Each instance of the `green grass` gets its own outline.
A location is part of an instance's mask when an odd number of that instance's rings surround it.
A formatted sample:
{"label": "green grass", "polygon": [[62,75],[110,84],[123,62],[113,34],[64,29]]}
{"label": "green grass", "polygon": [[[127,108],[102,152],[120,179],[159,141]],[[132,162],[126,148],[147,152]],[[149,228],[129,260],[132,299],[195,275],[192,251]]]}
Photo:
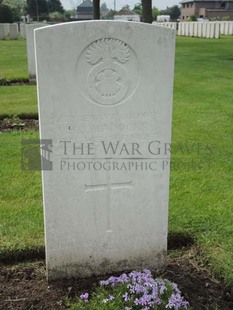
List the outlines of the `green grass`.
{"label": "green grass", "polygon": [[36,87],[35,85],[31,85],[27,86],[23,85],[24,86],[0,86],[0,116],[20,115],[22,114],[26,115],[37,114],[37,104],[36,91]]}
{"label": "green grass", "polygon": [[[233,109],[233,79],[232,75],[233,69],[232,51],[233,37],[225,37],[218,40],[210,40],[187,38],[177,38],[176,61],[173,119],[173,145],[170,194],[169,227],[170,232],[184,232],[192,235],[201,249],[204,259],[208,259],[209,265],[213,270],[224,278],[227,284],[233,286],[233,190],[233,163],[232,159],[233,147],[232,129]],[[0,225],[1,239],[0,254],[12,250],[43,246],[43,229],[40,175],[38,172],[28,172],[20,170],[20,138],[25,137],[36,137],[37,133],[29,132],[25,133],[16,132],[0,134],[1,162],[1,216]],[[185,146],[193,149],[189,155]],[[193,159],[194,167],[190,164]]]}
{"label": "green grass", "polygon": [[14,79],[27,79],[28,77],[27,57],[26,48],[26,41],[24,40],[0,40],[0,79],[3,79],[2,78],[11,80]]}
{"label": "green grass", "polygon": [[[173,120],[173,138],[174,150],[172,158],[173,166],[171,172],[170,207],[170,232],[183,231],[194,236],[201,247],[203,253],[208,259],[213,269],[221,274],[229,284],[233,285],[233,190],[233,164],[232,160],[233,146],[232,142],[233,112],[233,79],[232,75],[233,69],[232,49],[233,37],[226,37],[220,40],[201,40],[189,38],[178,38],[177,42]],[[194,148],[190,155],[184,154],[179,150],[178,145],[185,145]],[[191,158],[194,158],[194,165],[200,164],[200,168],[184,168],[185,162],[191,163]],[[200,150],[198,154],[198,143]]]}
{"label": "green grass", "polygon": [[42,247],[44,243],[43,238],[43,213],[40,171],[25,171],[21,170],[21,139],[25,139],[29,138],[34,139],[38,138],[38,132],[13,132],[0,135],[0,176],[1,180],[0,193],[1,198],[0,203],[1,216],[0,223],[0,260],[9,252],[15,251],[19,252],[23,250],[33,248],[37,249]]}

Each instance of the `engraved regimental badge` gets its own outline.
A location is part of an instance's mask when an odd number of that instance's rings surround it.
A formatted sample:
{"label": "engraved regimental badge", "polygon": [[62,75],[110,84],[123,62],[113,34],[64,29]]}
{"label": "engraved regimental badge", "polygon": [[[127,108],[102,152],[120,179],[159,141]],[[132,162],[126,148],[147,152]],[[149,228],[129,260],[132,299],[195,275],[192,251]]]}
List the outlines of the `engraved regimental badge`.
{"label": "engraved regimental badge", "polygon": [[[82,53],[79,63],[79,72],[84,72],[85,74],[84,80],[80,81],[82,86],[81,91],[88,99],[100,105],[109,106],[124,102],[127,99],[134,93],[138,85],[139,78],[138,67],[135,54],[131,48],[124,42],[118,39],[112,38],[102,38],[91,43]],[[83,84],[85,80],[85,85]]]}

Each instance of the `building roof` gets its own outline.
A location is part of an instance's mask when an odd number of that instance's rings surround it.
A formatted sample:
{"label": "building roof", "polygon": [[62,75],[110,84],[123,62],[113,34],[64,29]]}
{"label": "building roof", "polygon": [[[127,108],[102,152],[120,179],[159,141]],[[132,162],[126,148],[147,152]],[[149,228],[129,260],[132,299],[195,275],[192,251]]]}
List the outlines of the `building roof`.
{"label": "building roof", "polygon": [[223,1],[219,0],[184,0],[180,2],[181,4],[195,2],[233,2],[233,0],[224,0],[226,1],[222,0]]}
{"label": "building roof", "polygon": [[77,7],[92,7],[93,5],[92,1],[90,0],[85,0]]}
{"label": "building roof", "polygon": [[123,8],[115,14],[116,16],[129,15],[139,15],[133,11],[132,11],[127,7],[125,7]]}

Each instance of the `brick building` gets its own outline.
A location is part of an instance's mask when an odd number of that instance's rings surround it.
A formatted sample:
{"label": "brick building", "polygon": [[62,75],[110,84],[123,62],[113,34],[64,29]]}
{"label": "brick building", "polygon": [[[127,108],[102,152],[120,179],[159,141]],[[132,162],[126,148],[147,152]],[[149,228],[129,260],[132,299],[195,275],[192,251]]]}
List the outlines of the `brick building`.
{"label": "brick building", "polygon": [[185,21],[191,16],[195,16],[198,18],[215,18],[222,21],[223,17],[228,17],[232,20],[233,20],[233,0],[220,1],[216,0],[185,0],[181,2],[181,21]]}

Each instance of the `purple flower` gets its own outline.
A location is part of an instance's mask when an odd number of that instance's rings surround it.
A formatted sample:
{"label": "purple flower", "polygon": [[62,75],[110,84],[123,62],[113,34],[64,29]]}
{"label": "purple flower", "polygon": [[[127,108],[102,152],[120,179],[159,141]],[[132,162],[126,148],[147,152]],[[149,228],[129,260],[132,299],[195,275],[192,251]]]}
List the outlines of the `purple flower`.
{"label": "purple flower", "polygon": [[170,296],[169,301],[166,307],[166,308],[170,308],[170,309],[174,308],[176,310],[180,310],[183,306],[186,310],[189,305],[190,304],[186,301],[184,299],[179,293],[172,293],[171,298]]}
{"label": "purple flower", "polygon": [[110,296],[106,299],[103,299],[103,302],[106,303],[115,299],[113,295],[108,295]]}
{"label": "purple flower", "polygon": [[80,297],[83,301],[88,302],[89,294],[90,293],[84,293],[80,295]]}
{"label": "purple flower", "polygon": [[[163,298],[164,294],[168,291],[168,287],[172,287],[172,293],[168,300],[167,306],[165,305],[166,309],[171,309],[175,310],[186,309],[188,308],[189,304],[182,296],[176,284],[172,283],[167,280],[158,279],[154,279],[150,271],[146,269],[142,272],[133,271],[127,275],[125,273],[118,277],[112,276],[108,279],[100,282],[100,286],[110,286],[113,288],[118,285],[124,285],[126,290],[122,297],[125,303],[131,300],[138,309],[138,305],[142,310],[149,310],[153,309],[159,305],[163,304]],[[113,295],[108,295],[110,296],[102,301],[106,303],[115,299]],[[125,306],[124,310],[132,310],[133,307]]]}
{"label": "purple flower", "polygon": [[125,301],[126,302],[130,300],[130,299],[127,292],[123,295],[124,302]]}

